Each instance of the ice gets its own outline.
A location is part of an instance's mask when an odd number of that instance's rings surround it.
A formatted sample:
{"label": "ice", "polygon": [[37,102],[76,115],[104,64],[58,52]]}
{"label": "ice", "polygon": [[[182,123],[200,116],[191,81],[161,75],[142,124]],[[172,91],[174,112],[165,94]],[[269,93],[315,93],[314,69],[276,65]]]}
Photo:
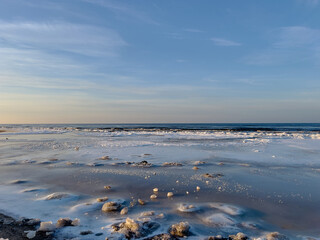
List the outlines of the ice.
{"label": "ice", "polygon": [[223,213],[215,213],[210,216],[205,218],[204,221],[207,223],[212,225],[216,227],[227,227],[232,226],[236,224],[235,220],[233,219],[229,216]]}
{"label": "ice", "polygon": [[211,202],[210,207],[218,209],[223,212],[228,214],[231,215],[235,216],[240,215],[244,213],[244,210],[236,206],[228,204],[220,203],[212,203]]}

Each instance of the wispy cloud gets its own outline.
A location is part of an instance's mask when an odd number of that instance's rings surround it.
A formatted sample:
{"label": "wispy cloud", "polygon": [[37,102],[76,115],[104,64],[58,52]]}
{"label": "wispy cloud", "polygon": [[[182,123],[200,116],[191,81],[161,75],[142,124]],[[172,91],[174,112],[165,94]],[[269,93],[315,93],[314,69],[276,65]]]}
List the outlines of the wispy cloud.
{"label": "wispy cloud", "polygon": [[280,29],[279,34],[279,39],[274,44],[275,47],[281,47],[285,48],[294,47],[300,47],[309,46],[311,47],[315,45],[320,45],[320,30],[301,26],[292,26],[290,27],[285,27]]}
{"label": "wispy cloud", "polygon": [[319,53],[320,45],[320,30],[306,27],[302,26],[292,26],[280,28],[275,30],[270,33],[274,36],[274,40],[268,47],[250,55],[245,58],[245,61],[250,64],[257,65],[275,65],[287,63],[292,63],[310,60],[314,62],[314,63],[318,63],[320,59]]}
{"label": "wispy cloud", "polygon": [[12,47],[34,49],[49,51],[59,51],[73,53],[90,56],[96,56],[115,55],[118,48],[126,45],[126,42],[114,31],[110,29],[96,27],[94,26],[77,24],[73,24],[65,22],[47,22],[43,23],[35,22],[0,22],[0,41],[3,45]]}
{"label": "wispy cloud", "polygon": [[106,0],[81,0],[84,2],[101,6],[102,7],[114,12],[115,13],[130,17],[141,21],[148,24],[159,25],[159,23],[155,21],[150,17],[143,12],[138,10],[133,7],[133,5],[127,5],[118,1]]}
{"label": "wispy cloud", "polygon": [[184,31],[194,33],[203,33],[205,32],[199,29],[191,28],[187,28],[185,29],[184,30]]}
{"label": "wispy cloud", "polygon": [[306,5],[312,7],[317,6],[320,2],[319,0],[298,0],[296,1],[300,4]]}
{"label": "wispy cloud", "polygon": [[238,42],[233,41],[221,38],[211,38],[210,40],[217,46],[224,46],[228,47],[231,46],[229,47],[234,46],[241,46],[242,44]]}

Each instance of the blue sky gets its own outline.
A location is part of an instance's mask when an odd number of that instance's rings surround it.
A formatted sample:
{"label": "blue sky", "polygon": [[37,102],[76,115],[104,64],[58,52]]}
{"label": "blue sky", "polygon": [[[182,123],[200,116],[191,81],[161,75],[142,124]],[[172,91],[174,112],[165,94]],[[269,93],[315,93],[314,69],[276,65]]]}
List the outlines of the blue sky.
{"label": "blue sky", "polygon": [[101,123],[168,122],[320,122],[320,0],[241,0],[200,0],[149,0],[119,1],[97,0],[0,0],[0,123]]}

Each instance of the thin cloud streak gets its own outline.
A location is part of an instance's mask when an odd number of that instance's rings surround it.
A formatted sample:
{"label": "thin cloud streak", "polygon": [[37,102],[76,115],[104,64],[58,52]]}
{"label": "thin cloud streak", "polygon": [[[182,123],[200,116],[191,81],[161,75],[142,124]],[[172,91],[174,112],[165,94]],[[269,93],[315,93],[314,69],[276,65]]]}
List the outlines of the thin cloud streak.
{"label": "thin cloud streak", "polygon": [[228,47],[237,46],[241,46],[242,44],[237,42],[221,38],[211,38],[210,40],[217,46],[224,46]]}
{"label": "thin cloud streak", "polygon": [[7,45],[18,48],[28,48],[49,51],[60,51],[79,54],[81,55],[94,56],[117,55],[117,49],[127,45],[125,41],[114,30],[87,25],[75,24],[64,22],[45,22],[41,23],[37,22],[6,22],[0,21],[0,40]]}

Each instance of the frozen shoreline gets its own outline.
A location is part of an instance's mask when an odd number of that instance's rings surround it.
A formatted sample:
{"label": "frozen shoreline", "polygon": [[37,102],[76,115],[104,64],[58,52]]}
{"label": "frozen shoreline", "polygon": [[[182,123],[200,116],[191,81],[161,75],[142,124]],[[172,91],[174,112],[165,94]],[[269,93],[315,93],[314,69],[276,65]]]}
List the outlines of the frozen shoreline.
{"label": "frozen shoreline", "polygon": [[[84,239],[102,239],[119,236],[112,229],[112,224],[125,221],[127,217],[137,220],[143,212],[154,211],[155,217],[162,213],[165,218],[153,219],[160,227],[153,233],[148,235],[167,233],[171,225],[186,221],[189,223],[192,234],[187,238],[196,239],[219,235],[227,236],[241,232],[252,238],[264,239],[269,232],[280,232],[292,239],[307,239],[307,235],[319,239],[319,205],[320,195],[317,189],[320,182],[319,140],[316,133],[224,132],[167,132],[161,131],[151,132],[86,132],[73,130],[61,132],[44,130],[41,135],[38,131],[20,131],[0,133],[0,212],[18,217],[39,218],[43,221],[55,222],[60,218],[80,219],[81,224],[76,227],[67,227],[56,232],[57,234]],[[95,199],[108,196],[109,201],[123,201],[122,206],[117,213],[102,213],[102,204]],[[44,200],[53,193],[64,193],[65,198],[49,200]],[[89,230],[102,235],[80,235],[80,232]],[[154,188],[160,189],[155,200],[150,199]],[[129,213],[121,215],[120,210],[127,207]],[[148,203],[142,206],[137,203],[141,199]],[[173,192],[173,197],[167,198],[167,192]],[[240,214],[233,215],[236,208]],[[109,190],[103,186],[112,186]]]}

